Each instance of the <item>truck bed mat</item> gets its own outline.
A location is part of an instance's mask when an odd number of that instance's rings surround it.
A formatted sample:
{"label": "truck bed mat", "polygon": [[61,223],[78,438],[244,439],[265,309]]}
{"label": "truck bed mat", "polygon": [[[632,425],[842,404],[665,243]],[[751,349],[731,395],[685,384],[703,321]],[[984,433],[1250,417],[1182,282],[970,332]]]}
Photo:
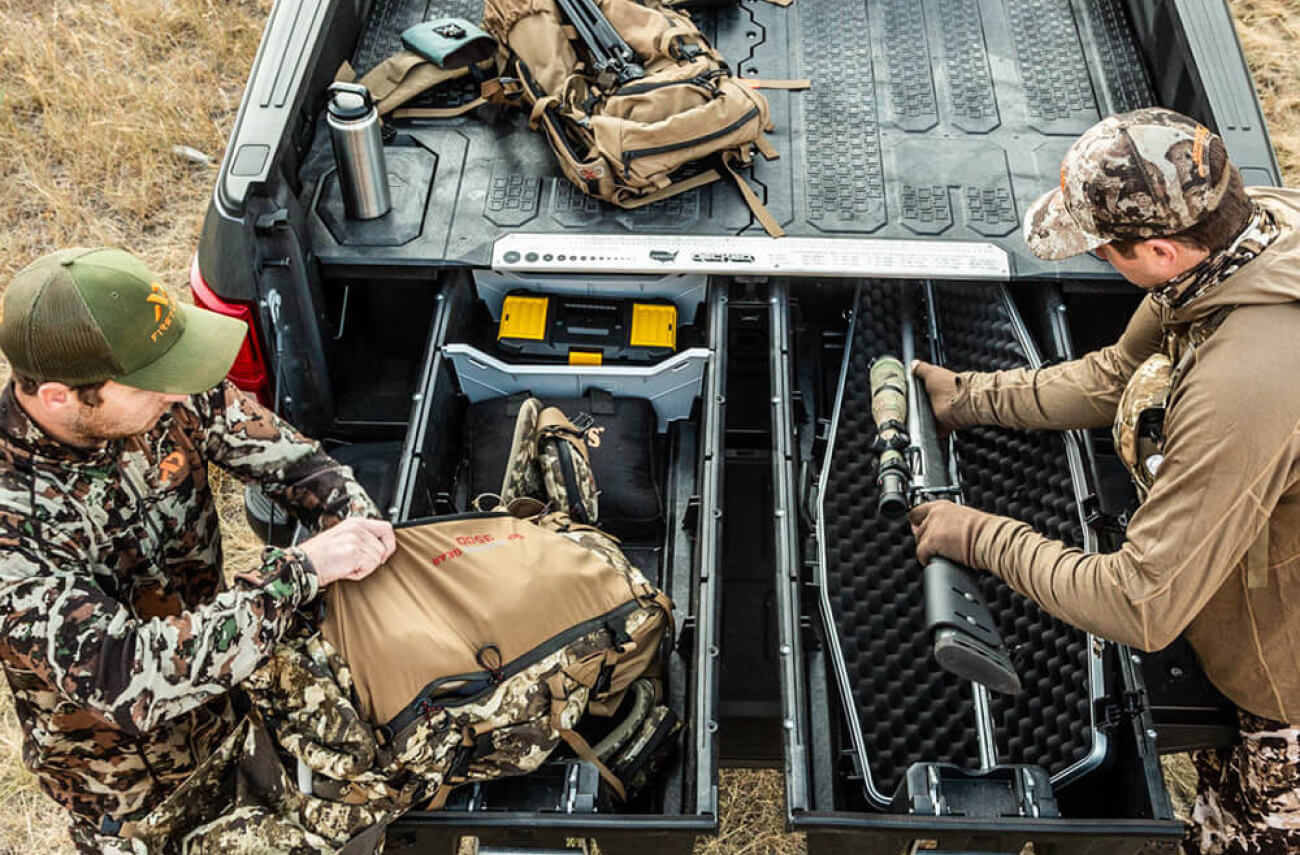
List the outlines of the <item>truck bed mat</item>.
{"label": "truck bed mat", "polygon": [[[926,318],[920,283],[875,282],[862,286],[848,346],[820,503],[821,582],[828,607],[827,629],[850,734],[870,801],[883,808],[910,763],[945,762],[978,769],[977,714],[970,685],[937,668],[926,629],[922,576],[908,522],[879,518],[867,367],[876,356],[899,352],[901,300],[917,300],[916,318]],[[1057,620],[989,574],[980,574],[984,594],[1023,681],[1023,692],[1011,697],[991,695],[990,715],[998,763],[1039,763],[1062,785],[1101,761],[1106,742],[1092,730],[1092,711],[1098,658],[1088,635]],[[978,428],[958,432],[955,445],[960,476],[970,505],[1030,522],[1037,530],[1075,545],[1086,545],[1078,501],[1085,491],[1078,448],[1069,434]],[[932,294],[945,363],[955,370],[1007,368],[1038,362],[1004,287],[938,284]]]}
{"label": "truck bed mat", "polygon": [[[1018,230],[1029,202],[1059,181],[1059,161],[1075,137],[1105,114],[1156,103],[1122,0],[797,0],[787,8],[759,0],[746,1],[691,13],[738,74],[747,78],[810,78],[807,92],[767,91],[775,127],[771,138],[782,157],[756,163],[748,179],[791,236],[876,237],[988,241],[1010,252],[1016,275],[1102,275],[1103,266],[1086,257],[1049,268],[1026,252]],[[395,122],[404,132],[389,149],[390,168],[397,159],[402,193],[419,197],[414,205],[397,204],[385,229],[344,218],[327,135],[318,133],[302,173],[306,183],[317,182],[314,244],[322,260],[357,264],[439,262],[487,266],[493,240],[509,232],[576,233],[763,234],[735,187],[723,181],[635,211],[624,211],[586,197],[564,178],[540,135],[527,129],[526,111],[485,108],[456,120]],[[441,14],[480,18],[480,0],[375,0],[353,57],[361,73],[398,49],[402,28]],[[427,96],[428,105],[444,106],[474,95],[471,86]]]}

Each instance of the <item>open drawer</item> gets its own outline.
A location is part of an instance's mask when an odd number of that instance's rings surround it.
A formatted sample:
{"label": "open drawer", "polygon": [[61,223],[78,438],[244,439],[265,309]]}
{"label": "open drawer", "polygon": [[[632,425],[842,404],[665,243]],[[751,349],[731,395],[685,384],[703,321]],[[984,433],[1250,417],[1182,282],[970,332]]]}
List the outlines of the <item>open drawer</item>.
{"label": "open drawer", "polygon": [[[527,392],[544,400],[579,397],[597,389],[617,397],[644,397],[656,408],[656,479],[663,492],[664,524],[653,533],[621,531],[610,525],[631,559],[669,594],[676,605],[676,636],[664,664],[668,701],[686,724],[679,752],[657,782],[616,814],[596,813],[579,777],[545,767],[532,775],[458,788],[443,811],[410,813],[389,831],[389,848],[416,846],[419,851],[455,852],[462,838],[475,838],[480,845],[563,847],[566,838],[591,838],[609,852],[688,852],[696,835],[716,829],[716,615],[719,595],[714,570],[721,528],[718,497],[721,486],[720,448],[725,376],[725,298],[701,280],[669,283],[667,297],[679,301],[683,346],[673,358],[648,366],[519,363],[494,352],[492,336],[500,310],[503,284],[487,274],[477,284],[466,270],[442,277],[398,468],[390,515],[398,521],[464,511],[472,498],[467,487],[468,409],[477,402]],[[645,293],[645,283],[618,279],[584,284],[590,297],[614,297]],[[572,284],[534,280],[506,284],[544,295],[561,293]]]}
{"label": "open drawer", "polygon": [[[1036,853],[1137,852],[1151,839],[1173,841],[1181,835],[1164,790],[1136,658],[1125,648],[1099,641],[1055,619],[986,573],[978,580],[1024,685],[1016,695],[996,695],[940,670],[931,652],[919,566],[907,521],[886,521],[875,514],[876,472],[867,366],[877,355],[900,353],[900,312],[919,318],[917,356],[935,361],[928,344],[954,370],[983,370],[1040,364],[1039,351],[1006,285],[868,279],[803,289],[801,283],[772,285],[773,477],[778,504],[777,571],[789,823],[807,832],[810,851],[842,851],[849,843],[862,851],[1021,851],[1032,842]],[[1097,548],[1083,511],[1091,492],[1088,447],[1074,433],[1030,433],[977,427],[954,435],[956,475],[972,505],[1027,520],[1040,530],[1089,550]]]}

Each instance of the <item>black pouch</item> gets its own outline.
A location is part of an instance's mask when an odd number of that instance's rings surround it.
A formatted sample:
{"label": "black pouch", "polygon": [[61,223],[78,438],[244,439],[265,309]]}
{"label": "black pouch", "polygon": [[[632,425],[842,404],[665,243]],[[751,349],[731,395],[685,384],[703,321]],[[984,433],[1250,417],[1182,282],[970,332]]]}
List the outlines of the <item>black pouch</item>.
{"label": "black pouch", "polygon": [[[588,443],[588,456],[599,493],[599,527],[625,540],[655,540],[661,535],[664,517],[657,449],[657,423],[653,407],[646,399],[615,397],[601,390],[592,390],[582,398],[546,400],[545,405],[558,407],[572,420],[586,413],[599,430],[597,444]],[[467,436],[469,496],[496,491],[501,484],[519,407],[530,395],[525,394],[479,402],[468,406],[465,423]]]}

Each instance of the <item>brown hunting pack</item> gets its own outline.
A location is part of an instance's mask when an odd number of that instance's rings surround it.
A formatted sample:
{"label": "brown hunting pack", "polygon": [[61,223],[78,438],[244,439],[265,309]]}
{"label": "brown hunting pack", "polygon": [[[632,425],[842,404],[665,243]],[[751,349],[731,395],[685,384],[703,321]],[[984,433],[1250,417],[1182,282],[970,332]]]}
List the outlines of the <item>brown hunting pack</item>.
{"label": "brown hunting pack", "polygon": [[[734,167],[750,162],[754,148],[771,160],[778,155],[763,134],[772,128],[767,99],[742,80],[738,80],[686,13],[651,0],[645,4],[623,0],[487,0],[483,27],[509,52],[504,72],[520,82],[533,127],[542,129],[566,176],[585,193],[628,209],[639,207],[731,175],[757,218],[772,236],[782,230]],[[677,172],[686,164],[716,155],[719,167],[681,178]]]}
{"label": "brown hunting pack", "polygon": [[[520,104],[530,109],[530,126],[542,131],[565,176],[585,194],[628,209],[641,207],[730,176],[757,220],[772,237],[782,236],[784,231],[737,169],[752,162],[755,149],[770,161],[779,155],[764,134],[772,129],[768,101],[756,88],[807,89],[807,81],[739,80],[685,12],[655,0],[487,0],[482,28],[500,43],[495,77],[482,53],[425,47],[406,36],[441,32],[459,34],[461,41],[478,45],[487,40],[475,26],[458,18],[426,23],[403,34],[407,49],[386,59],[360,79],[376,99],[379,114],[399,118],[447,118],[465,113],[485,103]],[[481,97],[454,108],[415,108],[401,106],[419,93],[470,74],[480,79]],[[345,64],[339,78],[351,80],[355,73]]]}
{"label": "brown hunting pack", "polygon": [[[490,511],[438,518],[398,527],[395,555],[380,570],[360,582],[330,587],[318,633],[279,645],[271,660],[245,682],[254,710],[231,738],[160,808],[127,832],[155,851],[240,851],[239,840],[274,833],[275,845],[297,852],[368,852],[382,837],[381,828],[412,807],[438,808],[457,784],[531,773],[562,743],[604,779],[607,803],[623,802],[652,776],[681,728],[676,715],[661,702],[657,666],[662,642],[671,632],[673,604],[624,555],[614,538],[532,497],[521,496]],[[542,449],[583,442],[572,421],[534,399],[521,409],[504,491],[520,494],[516,475],[552,466]],[[577,729],[587,712],[611,721],[588,731],[599,736],[592,745]],[[535,473],[527,484],[551,486],[558,479]],[[595,518],[594,480],[589,503],[577,502]]]}

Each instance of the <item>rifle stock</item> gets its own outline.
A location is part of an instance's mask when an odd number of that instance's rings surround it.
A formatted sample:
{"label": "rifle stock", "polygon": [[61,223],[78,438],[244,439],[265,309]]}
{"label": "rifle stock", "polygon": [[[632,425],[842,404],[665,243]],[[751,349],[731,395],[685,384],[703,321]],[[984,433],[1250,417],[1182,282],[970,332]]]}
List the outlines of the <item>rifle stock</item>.
{"label": "rifle stock", "polygon": [[[947,468],[933,411],[923,383],[909,368],[917,347],[911,315],[905,311],[902,330],[903,360],[888,356],[877,359],[870,367],[872,414],[877,426],[876,450],[880,456],[878,483],[880,490],[879,513],[897,519],[913,506],[945,497],[961,503],[961,493],[954,474]],[[931,559],[923,569],[927,625],[932,637],[936,661],[944,670],[1003,694],[1019,693],[1022,685],[971,569],[940,556]]]}

